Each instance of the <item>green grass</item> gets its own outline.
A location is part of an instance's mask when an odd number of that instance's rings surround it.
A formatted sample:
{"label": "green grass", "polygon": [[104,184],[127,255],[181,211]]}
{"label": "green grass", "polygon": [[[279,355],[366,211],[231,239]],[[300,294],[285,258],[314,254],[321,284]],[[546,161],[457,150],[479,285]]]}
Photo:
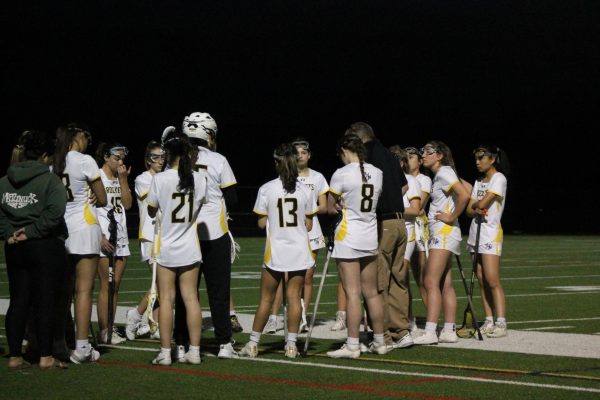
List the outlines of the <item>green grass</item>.
{"label": "green grass", "polygon": [[[144,349],[158,349],[158,343],[149,341],[127,342],[127,346],[138,350],[107,349],[98,365],[71,366],[67,371],[41,371],[36,367],[20,372],[8,372],[0,368],[0,398],[135,398],[296,398],[323,398],[332,399],[363,398],[373,399],[394,397],[411,398],[462,398],[579,399],[598,398],[599,392],[576,392],[575,388],[600,390],[600,360],[596,359],[459,349],[450,347],[417,347],[392,352],[384,356],[363,355],[360,360],[331,360],[323,355],[327,350],[339,346],[339,341],[311,339],[311,357],[289,361],[283,357],[281,337],[264,335],[259,360],[220,360],[205,355],[200,366],[176,365],[169,369],[148,365],[155,353]],[[595,334],[600,333],[600,290],[567,291],[557,287],[600,286],[600,237],[552,236],[509,236],[505,238],[502,272],[510,329],[542,328],[544,332]],[[258,280],[264,242],[263,238],[239,238],[243,253],[233,266],[232,293],[239,313],[253,314],[259,297]],[[132,255],[121,289],[119,305],[131,307],[149,286],[149,271],[139,260],[137,244],[134,240],[131,244]],[[318,318],[332,318],[335,313],[335,276],[327,279]],[[453,278],[459,301],[459,323],[466,303],[459,273],[455,270]],[[215,352],[216,347],[210,331],[203,336],[202,352]],[[4,264],[0,269],[0,298],[7,298],[6,270]],[[417,315],[424,316],[424,309],[418,298],[413,304]],[[464,254],[461,258],[466,273],[470,274],[470,262]],[[247,334],[235,334],[236,342],[244,344],[247,340]],[[0,347],[6,349],[5,331],[1,329]],[[201,289],[201,304],[207,305],[205,290]],[[475,305],[480,310],[480,300],[476,293]],[[322,253],[319,258],[321,264],[325,257]]]}

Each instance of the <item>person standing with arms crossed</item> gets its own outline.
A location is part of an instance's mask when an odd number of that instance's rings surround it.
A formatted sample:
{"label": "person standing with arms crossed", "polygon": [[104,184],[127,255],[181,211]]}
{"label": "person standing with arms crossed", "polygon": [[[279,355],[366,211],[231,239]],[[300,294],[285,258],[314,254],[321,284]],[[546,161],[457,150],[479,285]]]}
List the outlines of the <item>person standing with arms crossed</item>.
{"label": "person standing with arms crossed", "polygon": [[413,340],[410,334],[408,317],[409,309],[408,271],[403,261],[407,242],[407,233],[403,214],[404,210],[403,194],[408,190],[407,180],[397,160],[389,150],[377,139],[371,126],[364,122],[354,122],[346,131],[346,135],[355,134],[361,139],[367,150],[367,157],[366,161],[379,169],[383,172],[383,183],[381,196],[377,205],[378,234],[379,242],[379,254],[377,259],[378,269],[378,290],[383,294],[384,308],[385,343],[390,348],[405,348],[413,345]]}

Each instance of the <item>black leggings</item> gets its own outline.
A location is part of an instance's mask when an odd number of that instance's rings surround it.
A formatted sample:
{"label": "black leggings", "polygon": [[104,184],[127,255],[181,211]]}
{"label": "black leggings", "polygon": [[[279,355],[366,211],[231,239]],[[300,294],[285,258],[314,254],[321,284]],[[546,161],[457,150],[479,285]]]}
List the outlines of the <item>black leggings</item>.
{"label": "black leggings", "polygon": [[5,244],[5,251],[9,284],[10,302],[5,322],[7,338],[11,357],[21,357],[21,348],[29,311],[32,310],[37,330],[37,340],[41,357],[52,356],[55,311],[54,309],[58,294],[58,287],[64,274],[66,255],[64,242],[56,238],[45,238],[43,239],[29,239],[18,244],[11,245]]}
{"label": "black leggings", "polygon": [[[200,241],[202,256],[203,260],[200,271],[206,281],[206,287],[213,325],[215,338],[218,344],[230,343],[232,334],[229,312],[231,267],[231,238],[226,234],[215,240]],[[174,338],[178,345],[187,343],[188,337],[185,308],[178,289],[177,292],[175,310],[175,327]],[[197,284],[200,285],[200,277]]]}

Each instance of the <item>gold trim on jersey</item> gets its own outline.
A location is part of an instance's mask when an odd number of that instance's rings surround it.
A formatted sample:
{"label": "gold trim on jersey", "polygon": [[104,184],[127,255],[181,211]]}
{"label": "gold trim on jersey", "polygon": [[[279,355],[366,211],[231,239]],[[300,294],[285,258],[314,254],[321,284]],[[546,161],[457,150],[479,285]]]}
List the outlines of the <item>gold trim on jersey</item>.
{"label": "gold trim on jersey", "polygon": [[221,228],[224,233],[228,233],[228,226],[226,217],[225,212],[225,208],[222,200],[221,204],[220,219],[220,224]]}
{"label": "gold trim on jersey", "polygon": [[335,237],[336,242],[337,241],[343,241],[345,237],[347,234],[347,228],[348,230],[347,224],[346,213],[346,209],[342,209],[343,215],[343,217],[342,221],[340,225],[340,228],[337,233]]}
{"label": "gold trim on jersey", "polygon": [[87,199],[89,198],[89,192],[90,188],[86,183],[86,200],[84,208],[84,219],[88,225],[90,225],[99,224],[89,207],[89,203]]}
{"label": "gold trim on jersey", "polygon": [[268,236],[267,235],[266,242],[266,246],[264,255],[263,260],[263,262],[266,266],[269,261],[270,261],[271,257],[271,249],[270,240]]}
{"label": "gold trim on jersey", "polygon": [[229,184],[223,185],[221,185],[220,188],[222,189],[227,188],[236,184],[238,183],[236,182],[234,182]]}
{"label": "gold trim on jersey", "polygon": [[254,213],[259,215],[262,216],[266,216],[269,214],[266,212],[259,211],[255,209],[253,211]]}

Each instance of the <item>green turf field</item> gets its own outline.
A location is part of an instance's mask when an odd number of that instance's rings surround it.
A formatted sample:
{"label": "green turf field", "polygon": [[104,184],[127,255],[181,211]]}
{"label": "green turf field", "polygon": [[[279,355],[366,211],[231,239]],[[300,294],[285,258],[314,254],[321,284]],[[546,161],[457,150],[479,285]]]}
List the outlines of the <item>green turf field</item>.
{"label": "green turf field", "polygon": [[[502,266],[502,279],[507,299],[509,337],[504,339],[486,339],[481,345],[472,339],[460,339],[459,346],[445,345],[396,350],[384,356],[364,354],[357,360],[331,360],[323,355],[327,350],[338,347],[342,340],[312,338],[308,358],[290,360],[283,357],[281,336],[263,335],[259,358],[255,360],[219,360],[212,356],[217,353],[210,329],[204,332],[202,345],[203,363],[198,366],[174,364],[170,367],[156,367],[149,364],[159,347],[158,341],[138,340],[111,348],[103,348],[102,360],[96,365],[71,365],[67,371],[41,371],[35,367],[18,372],[8,371],[0,364],[0,399],[51,398],[188,398],[313,398],[340,399],[353,398],[478,399],[482,398],[557,399],[600,399],[600,347],[585,347],[600,341],[600,237],[582,236],[506,236]],[[259,297],[259,275],[264,238],[239,238],[243,253],[233,266],[232,293],[246,332]],[[132,307],[149,285],[148,267],[138,262],[137,242],[131,243],[132,256],[121,288],[119,306]],[[336,274],[331,264],[318,315],[320,323],[334,319]],[[459,273],[455,270],[453,275],[459,302],[457,321],[460,325],[466,301]],[[6,265],[0,265],[0,301],[5,303],[8,296]],[[413,303],[417,316],[424,316],[424,308],[418,298]],[[235,334],[238,348],[248,340],[246,333]],[[526,353],[535,345],[547,346],[548,352]],[[0,346],[7,351],[2,315]],[[470,276],[470,261],[463,255],[462,264]],[[315,279],[317,284],[325,256],[323,252]],[[481,310],[477,291],[474,304]],[[203,288],[200,303],[207,304]],[[304,345],[302,334],[298,345]]]}

